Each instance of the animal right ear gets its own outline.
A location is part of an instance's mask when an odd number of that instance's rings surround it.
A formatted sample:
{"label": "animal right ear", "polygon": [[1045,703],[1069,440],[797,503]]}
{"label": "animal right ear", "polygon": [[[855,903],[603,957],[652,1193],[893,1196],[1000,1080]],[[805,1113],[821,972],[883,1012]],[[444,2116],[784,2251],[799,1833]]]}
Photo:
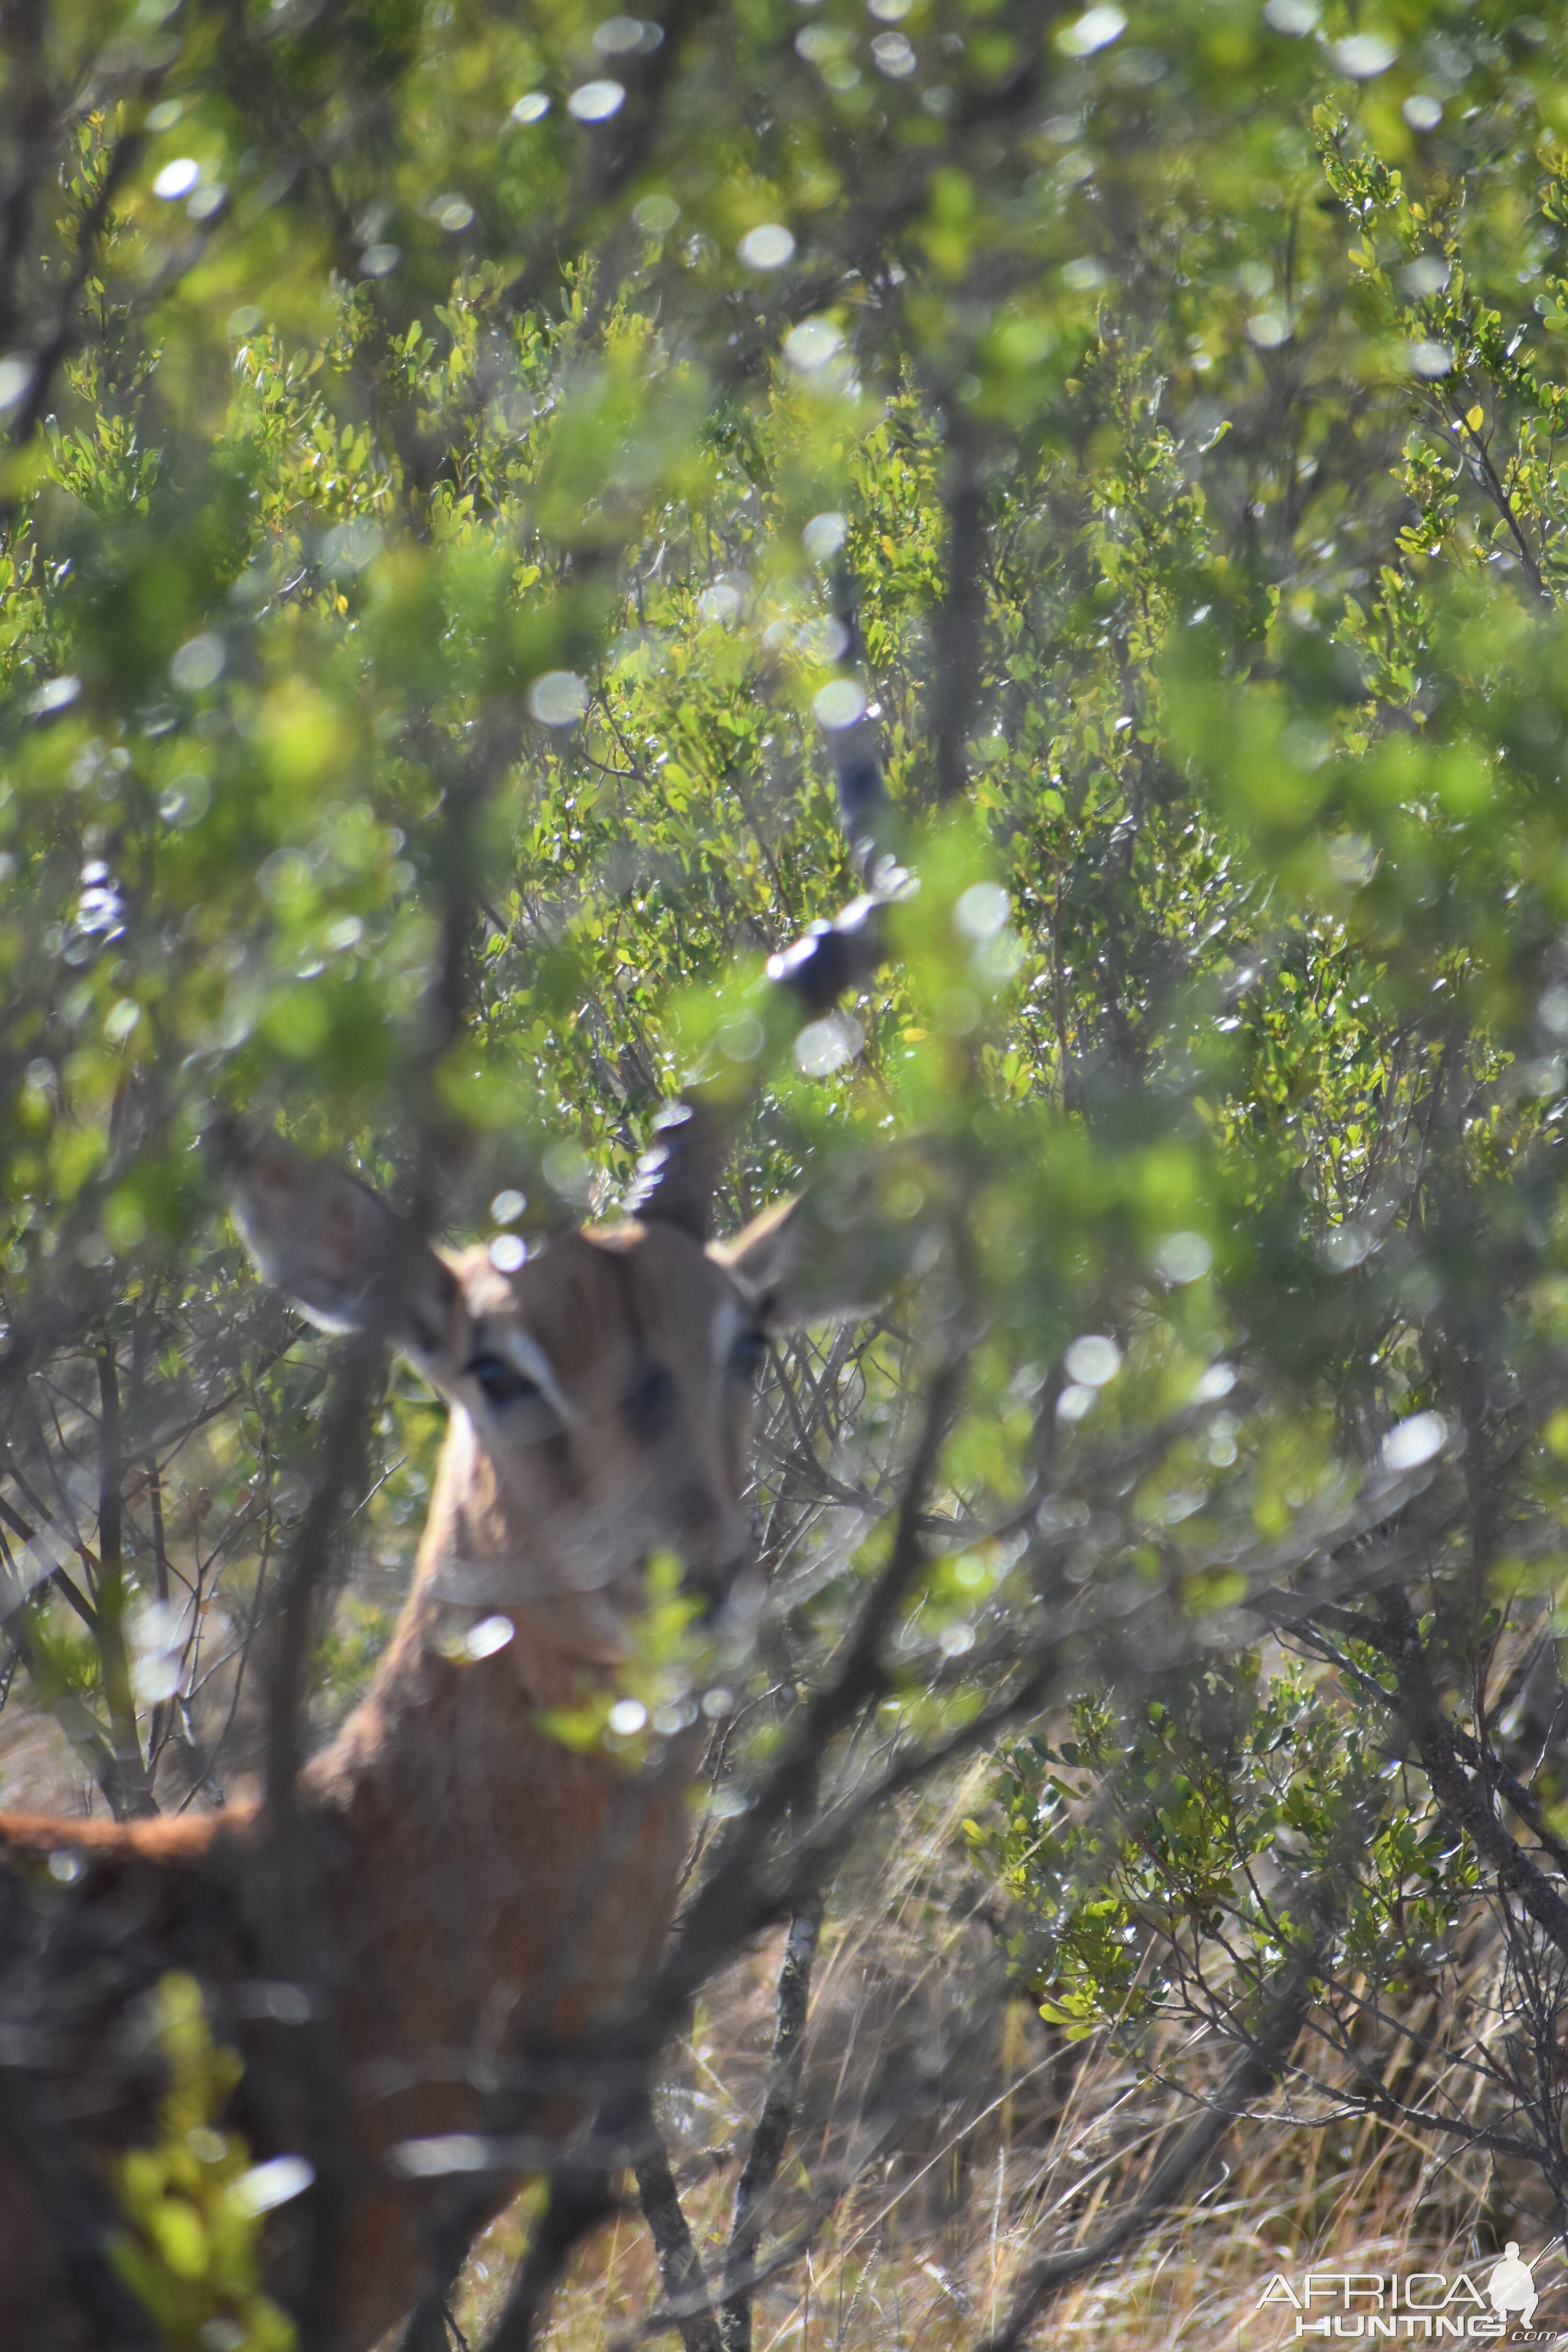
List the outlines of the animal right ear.
{"label": "animal right ear", "polygon": [[795,1199],[777,1203],[725,1243],[710,1244],[710,1254],[725,1267],[752,1303],[763,1328],[773,1333],[822,1321],[855,1319],[878,1310],[899,1286],[912,1276],[928,1272],[941,1253],[946,1215],[944,1178],[937,1166],[905,1147],[870,1154]]}
{"label": "animal right ear", "polygon": [[884,1219],[845,1225],[824,1218],[820,1202],[809,1195],[773,1205],[727,1243],[711,1245],[710,1254],[724,1265],[750,1301],[764,1330],[774,1333],[824,1322],[857,1319],[875,1312],[911,1269],[910,1234]]}
{"label": "animal right ear", "polygon": [[451,1349],[459,1293],[456,1276],[428,1244],[412,1242],[404,1220],[374,1191],[338,1168],[309,1159],[275,1136],[242,1140],[229,1131],[218,1144],[235,1222],[259,1271],[320,1328],[342,1333],[364,1328],[379,1285],[396,1282],[395,1302],[387,1318],[387,1336],[422,1360],[442,1355]]}

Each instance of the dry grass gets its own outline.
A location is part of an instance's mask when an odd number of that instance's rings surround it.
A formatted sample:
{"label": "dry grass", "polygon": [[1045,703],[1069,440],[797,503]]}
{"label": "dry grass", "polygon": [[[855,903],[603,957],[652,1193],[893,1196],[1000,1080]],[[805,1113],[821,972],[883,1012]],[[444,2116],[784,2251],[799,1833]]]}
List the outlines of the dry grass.
{"label": "dry grass", "polygon": [[[773,2222],[787,2234],[826,2205],[807,2255],[767,2281],[757,2297],[755,2352],[967,2352],[1005,2312],[1032,2261],[1091,2236],[1149,2170],[1173,2106],[1168,2094],[1098,2042],[1069,2048],[1003,1986],[993,1933],[980,1919],[957,1824],[984,1800],[984,1764],[944,1800],[905,1811],[838,1888],[816,1969],[800,2118]],[[1125,2258],[1062,2295],[1036,2331],[1036,2343],[1082,2342],[1112,2352],[1161,2352],[1174,2346],[1264,2352],[1294,2340],[1289,2309],[1258,2304],[1272,2272],[1488,2269],[1509,2235],[1538,2255],[1553,2228],[1541,2179],[1358,2112],[1323,2130],[1295,2127],[1277,2110],[1233,2131],[1184,2212],[1172,2216]],[[734,2179],[766,2068],[782,1933],[753,1948],[710,1993],[669,2067],[662,2114],[694,2234],[710,2263],[723,2246]],[[605,2352],[658,2305],[658,2280],[647,2231],[634,2205],[581,2250],[552,2317],[552,2352]],[[47,1719],[15,1707],[0,1722],[0,1796],[16,1809],[80,1812],[88,1791],[62,1734]],[[469,2343],[482,2342],[526,2233],[523,2204],[495,2223],[470,2258],[458,2314]],[[1479,1936],[1445,2017],[1468,2009],[1474,2032],[1495,2032],[1496,1946]],[[1568,2324],[1568,2280],[1560,2249],[1536,2266],[1543,2325]],[[1427,2032],[1440,2022],[1431,2001],[1405,2022]]]}
{"label": "dry grass", "polygon": [[[980,1795],[973,1784],[954,1790],[944,1809],[902,1819],[839,1897],[818,1964],[800,2120],[773,2224],[787,2235],[826,2204],[807,2255],[766,2282],[757,2297],[755,2352],[966,2352],[1007,2312],[1019,2280],[1040,2254],[1089,2239],[1147,2174],[1180,2104],[1100,2042],[1068,2047],[1002,1986],[992,1933],[975,1918],[955,1827]],[[1541,2179],[1352,2109],[1325,2129],[1300,2127],[1279,2103],[1231,2134],[1188,2202],[1123,2259],[1062,2295],[1035,2331],[1037,2344],[1073,2340],[1128,2352],[1233,2346],[1258,2352],[1296,2340],[1289,2308],[1258,2304],[1271,2273],[1488,2270],[1510,2235],[1539,2256],[1552,2232]],[[722,2247],[738,2160],[766,2064],[779,1940],[773,1938],[715,1986],[671,2067],[664,2119],[695,2238],[711,2264]],[[548,2333],[553,2352],[600,2352],[634,2329],[660,2299],[650,2242],[634,2204],[578,2253]],[[483,2341],[525,2231],[516,2208],[475,2249],[458,2315],[470,2343]],[[1469,1953],[1461,2001],[1484,2026],[1496,1955],[1484,1938]],[[1536,2265],[1545,2325],[1568,2308],[1560,2252]],[[1184,2079],[1202,2084],[1205,2062],[1190,2049],[1181,2055]]]}
{"label": "dry grass", "polygon": [[12,1704],[0,1716],[0,1810],[74,1818],[105,1811],[95,1786],[86,1775],[58,1723],[45,1714]]}

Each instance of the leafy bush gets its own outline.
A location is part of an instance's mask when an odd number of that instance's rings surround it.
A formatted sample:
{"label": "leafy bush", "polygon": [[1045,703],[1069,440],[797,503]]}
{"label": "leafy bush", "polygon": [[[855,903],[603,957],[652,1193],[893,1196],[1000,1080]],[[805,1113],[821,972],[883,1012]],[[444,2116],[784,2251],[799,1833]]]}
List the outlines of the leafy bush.
{"label": "leafy bush", "polygon": [[[97,1801],[125,1816],[212,1795],[262,1759],[247,1661],[295,1570],[308,1498],[345,1507],[314,1654],[320,1715],[364,1675],[406,1578],[440,1419],[404,1370],[370,1400],[363,1482],[320,1465],[332,1363],[246,1269],[200,1148],[216,1110],[246,1110],[358,1167],[454,1239],[618,1213],[666,1098],[700,1085],[746,1110],[727,1189],[733,1219],[810,1180],[825,1233],[911,1277],[873,1325],[780,1351],[765,1390],[757,1516],[773,1597],[714,1667],[741,1706],[712,1818],[739,1822],[816,1699],[827,1727],[776,1829],[757,1920],[831,1877],[856,1827],[973,1752],[1005,1756],[973,1851],[1010,1888],[1009,1960],[1068,2033],[1150,2034],[1178,2014],[1246,2047],[1245,2107],[1324,2042],[1385,2120],[1531,2166],[1540,2221],[1563,2227],[1559,2105],[1568,1783],[1557,1666],[1568,1428],[1563,1133],[1568,992],[1562,349],[1568,324],[1568,121],[1562,15],[1408,0],[1382,31],[1303,0],[1051,13],[968,0],[683,7],[660,22],[458,5],[121,15],[82,0],[39,29],[12,98],[20,229],[0,250],[5,760],[0,802],[6,1692],[53,1713]],[[871,874],[887,895],[888,962],[804,1032],[764,968]],[[1497,2006],[1450,2019],[1486,2111],[1429,2100],[1393,2062],[1414,1996],[1493,1936]],[[885,781],[877,856],[858,855],[838,805],[848,743]],[[147,2216],[198,2210],[164,2171],[143,2181]]]}
{"label": "leafy bush", "polygon": [[293,2352],[298,2334],[287,2315],[260,2291],[262,2214],[269,2200],[240,2136],[222,2126],[224,2109],[242,2073],[237,2053],[214,2042],[198,1985],[189,1977],[170,1973],[157,1987],[157,2038],[169,2066],[169,2087],[160,2107],[161,2137],[153,2145],[127,2149],[116,2165],[118,2199],[130,2227],[114,2246],[114,2262],[173,2352]]}

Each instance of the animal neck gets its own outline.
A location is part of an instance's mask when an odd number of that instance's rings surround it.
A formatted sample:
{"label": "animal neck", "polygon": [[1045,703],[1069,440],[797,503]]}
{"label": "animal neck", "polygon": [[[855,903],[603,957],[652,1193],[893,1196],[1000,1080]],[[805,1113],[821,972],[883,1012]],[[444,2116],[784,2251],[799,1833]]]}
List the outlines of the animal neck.
{"label": "animal neck", "polygon": [[[412,1592],[371,1691],[331,1747],[310,1766],[305,1783],[321,1814],[346,1832],[358,1919],[353,1939],[380,1979],[375,2037],[388,2032],[414,2074],[428,2072],[420,2053],[501,2047],[521,2036],[556,2040],[615,2009],[658,1950],[690,1831],[684,1790],[696,1759],[685,1738],[671,1742],[662,1770],[634,1772],[599,1744],[563,1738],[552,1711],[576,1709],[604,1688],[624,1651],[603,1594],[543,1594],[500,1608],[517,1630],[502,1648],[476,1660],[451,1654],[475,1614],[442,1597],[454,1562],[478,1561],[527,1588],[530,1558],[497,1542],[503,1531],[467,1421],[454,1413]],[[458,2128],[464,2105],[418,2100],[420,2129]]]}
{"label": "animal neck", "polygon": [[[369,1694],[310,1771],[315,1784],[342,1790],[349,1781],[398,1766],[405,1752],[426,1769],[432,1743],[447,1738],[455,1714],[468,1748],[482,1725],[499,1751],[483,1762],[503,1783],[514,1776],[519,1745],[528,1749],[535,1775],[561,1745],[539,1722],[542,1715],[577,1707],[611,1676],[627,1655],[612,1603],[604,1591],[563,1589],[556,1566],[534,1546],[509,1511],[492,1465],[466,1412],[453,1410],[410,1592]],[[515,1631],[499,1650],[476,1661],[462,1647],[478,1611],[506,1619]],[[620,1778],[620,1766],[604,1759],[610,1777]]]}
{"label": "animal neck", "polygon": [[[361,2285],[379,2336],[419,2291],[422,2239],[388,2159],[400,2142],[497,2129],[492,2093],[513,2065],[543,2069],[502,2127],[559,2138],[581,2110],[569,2053],[605,2034],[654,1967],[668,1930],[692,1823],[686,1796],[700,1732],[669,1742],[661,1769],[633,1771],[595,1739],[578,1745],[552,1717],[603,1692],[623,1651],[604,1595],[531,1592],[537,1561],[499,1511],[472,1430],[454,1412],[411,1593],[368,1696],[303,1777],[304,1811],[315,1832],[311,1959],[331,2010],[357,2154],[376,2180],[388,2235]],[[454,1563],[473,1560],[531,1596],[502,1606],[503,1582],[484,1598],[516,1628],[505,1645],[478,1658],[452,1654],[480,1612],[442,1597]]]}

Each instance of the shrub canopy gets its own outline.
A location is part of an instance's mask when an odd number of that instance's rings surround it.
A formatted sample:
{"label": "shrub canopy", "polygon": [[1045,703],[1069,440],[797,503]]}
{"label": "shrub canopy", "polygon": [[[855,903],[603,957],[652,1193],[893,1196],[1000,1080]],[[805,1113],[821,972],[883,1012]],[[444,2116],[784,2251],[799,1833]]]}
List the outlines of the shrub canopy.
{"label": "shrub canopy", "polygon": [[[1563,12],[1400,0],[1368,25],[1334,0],[1150,0],[1070,16],[1016,0],[674,0],[660,20],[449,0],[7,11],[0,272],[0,1129],[5,1444],[0,1473],[10,1700],[50,1708],[114,1811],[205,1801],[256,1756],[235,1674],[307,1519],[331,1360],[247,1271],[200,1142],[216,1113],[244,1111],[357,1167],[456,1238],[618,1213],[665,1101],[698,1081],[750,1105],[728,1181],[733,1220],[795,1184],[910,1278],[883,1321],[778,1360],[758,1486],[774,1647],[728,1664],[742,1689],[813,1688],[910,1510],[921,1552],[777,1895],[837,1858],[840,1829],[965,1750],[1013,1742],[973,1851],[1012,1888],[1011,1962],[1065,2028],[1152,2035],[1175,2005],[1280,2066],[1302,2021],[1390,2116],[1417,2114],[1384,2069],[1411,1985],[1436,1981],[1489,1903],[1508,1937],[1513,2055],[1492,2059],[1482,2123],[1447,2105],[1422,2128],[1507,2137],[1563,2227],[1554,2049],[1568,1938],[1568,1763],[1552,1710],[1568,1440],[1567,476],[1568,104]],[[359,1690],[384,1638],[425,1503],[438,1418],[401,1370],[371,1413],[371,1468],[324,1593],[310,1702],[328,1718]],[[832,1016],[785,1020],[764,962],[861,886],[834,786],[846,742],[876,749],[886,784],[890,961]],[[676,1633],[647,1666],[655,1709],[689,1701]],[[941,1460],[912,1503],[902,1469],[937,1396]]]}

